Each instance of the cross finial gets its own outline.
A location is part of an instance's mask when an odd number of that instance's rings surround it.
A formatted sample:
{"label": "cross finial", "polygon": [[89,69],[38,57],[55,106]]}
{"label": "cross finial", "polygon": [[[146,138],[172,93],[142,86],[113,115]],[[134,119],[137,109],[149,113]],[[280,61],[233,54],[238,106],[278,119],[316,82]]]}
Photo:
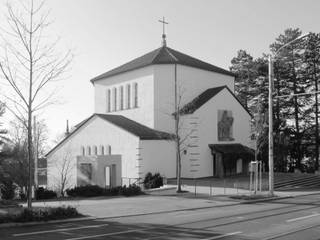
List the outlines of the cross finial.
{"label": "cross finial", "polygon": [[166,22],[164,16],[161,21],[160,19],[159,22],[161,22],[163,24],[163,28],[162,41],[162,45],[165,46],[166,46],[166,41],[165,26],[165,25],[170,23]]}

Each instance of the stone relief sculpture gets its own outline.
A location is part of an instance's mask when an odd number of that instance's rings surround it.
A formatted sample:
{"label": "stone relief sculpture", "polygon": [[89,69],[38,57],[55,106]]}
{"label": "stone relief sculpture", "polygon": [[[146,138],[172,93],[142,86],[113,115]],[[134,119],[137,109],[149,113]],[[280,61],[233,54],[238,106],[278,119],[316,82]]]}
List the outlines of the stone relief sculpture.
{"label": "stone relief sculpture", "polygon": [[234,141],[232,128],[234,119],[232,116],[232,111],[224,110],[218,110],[218,141]]}

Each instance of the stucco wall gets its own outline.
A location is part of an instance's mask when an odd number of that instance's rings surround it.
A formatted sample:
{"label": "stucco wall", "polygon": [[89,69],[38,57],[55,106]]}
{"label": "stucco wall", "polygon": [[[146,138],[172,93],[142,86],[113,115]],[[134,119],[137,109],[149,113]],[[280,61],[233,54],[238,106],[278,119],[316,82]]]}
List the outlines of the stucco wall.
{"label": "stucco wall", "polygon": [[[211,151],[207,144],[216,144],[240,143],[246,146],[250,146],[250,116],[247,112],[233,96],[225,89],[197,110],[191,115],[184,115],[183,120],[188,123],[188,121],[196,122],[198,124],[191,126],[197,130],[193,135],[197,135],[198,139],[195,145],[199,147],[192,148],[188,148],[186,155],[183,155],[183,164],[184,162],[183,176],[188,177],[213,176],[213,164]],[[218,141],[218,110],[230,110],[234,119],[233,126],[233,141]],[[198,159],[199,166],[193,167],[197,172],[192,173],[188,170],[191,163],[190,160],[196,157],[189,155],[193,151],[199,153]],[[190,131],[188,124],[185,127],[185,131]],[[190,119],[192,117],[195,119]]]}
{"label": "stucco wall", "polygon": [[[234,77],[191,67],[181,65],[177,65],[177,86],[178,96],[181,96],[180,107],[192,100],[207,89],[227,85],[231,91],[234,91]],[[164,64],[166,65],[154,65],[154,84],[155,98],[154,102],[155,106],[154,108],[155,112],[155,121],[154,125],[156,129],[172,132],[174,128],[174,122],[172,117],[170,114],[174,112],[174,98],[175,94],[174,81],[174,65]]]}
{"label": "stucco wall", "polygon": [[140,152],[139,157],[137,162],[137,166],[139,166],[140,176],[142,178],[144,178],[146,173],[150,172],[154,173],[158,172],[162,175],[166,176],[167,178],[171,178],[176,176],[175,148],[173,141],[159,140],[141,140],[140,143]]}
{"label": "stucco wall", "polygon": [[[125,116],[140,123],[152,128],[154,127],[154,89],[153,66],[149,66],[143,68],[113,76],[106,79],[99,80],[94,83],[95,95],[95,113],[112,114],[117,114]],[[117,96],[118,94],[118,107],[120,100],[119,86],[124,86],[124,105],[125,109],[115,111],[107,112],[107,89],[111,89],[112,95],[114,86],[118,89]],[[126,109],[126,100],[127,96],[126,91],[126,87],[127,83],[131,85],[131,109]],[[138,84],[138,107],[133,107],[133,101],[134,103],[133,95],[133,86],[134,82]],[[113,104],[113,97],[111,97],[112,102]]]}
{"label": "stucco wall", "polygon": [[[70,161],[73,167],[70,176],[70,181],[69,186],[75,186],[77,181],[76,176],[76,156],[81,155],[81,147],[94,146],[100,147],[98,146],[102,145],[106,148],[109,144],[111,147],[111,153],[115,155],[121,155],[122,167],[122,172],[121,170],[122,177],[127,177],[136,178],[138,177],[135,165],[135,157],[139,143],[139,138],[124,130],[98,117],[94,117],[84,125],[55,150],[47,156],[48,160],[48,186],[51,188],[56,188],[59,174],[59,166],[61,166],[65,155],[69,155]],[[94,154],[93,149],[91,154]]]}

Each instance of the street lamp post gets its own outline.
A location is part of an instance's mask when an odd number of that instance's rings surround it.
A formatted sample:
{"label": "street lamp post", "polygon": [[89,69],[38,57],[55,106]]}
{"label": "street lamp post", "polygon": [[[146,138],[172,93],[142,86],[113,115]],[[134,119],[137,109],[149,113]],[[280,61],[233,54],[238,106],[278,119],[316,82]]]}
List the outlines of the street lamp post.
{"label": "street lamp post", "polygon": [[[268,156],[269,168],[269,193],[270,195],[274,195],[274,161],[273,146],[274,148],[273,139],[273,59],[275,59],[280,51],[298,40],[302,39],[308,36],[311,33],[308,33],[296,38],[280,47],[273,55],[269,54],[268,59],[268,73],[269,87],[268,102],[269,112],[268,116],[269,124],[268,134],[269,142]],[[297,95],[299,94],[292,94],[292,96]]]}
{"label": "street lamp post", "polygon": [[268,131],[269,141],[268,157],[269,169],[269,194],[272,195],[274,194],[274,169],[273,148],[273,62],[272,57],[273,56],[269,55],[268,60],[268,68],[269,88],[268,99],[269,113],[268,117],[269,127]]}

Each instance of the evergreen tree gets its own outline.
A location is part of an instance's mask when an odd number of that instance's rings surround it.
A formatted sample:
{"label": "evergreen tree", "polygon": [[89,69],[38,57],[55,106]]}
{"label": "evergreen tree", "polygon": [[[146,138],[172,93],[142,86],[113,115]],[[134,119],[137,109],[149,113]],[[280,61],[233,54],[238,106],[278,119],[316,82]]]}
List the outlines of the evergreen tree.
{"label": "evergreen tree", "polygon": [[253,57],[244,50],[239,50],[236,57],[234,57],[231,61],[232,66],[231,64],[230,70],[236,75],[235,80],[235,92],[237,96],[241,102],[245,107],[248,107],[248,103],[251,99],[253,97],[251,93],[252,93],[250,87],[252,84],[252,82],[256,75],[254,70]]}
{"label": "evergreen tree", "polygon": [[[303,73],[303,61],[302,56],[304,48],[304,40],[293,42],[276,54],[276,65],[278,66],[275,70],[275,75],[277,78],[278,86],[277,93],[280,95],[297,94],[304,93],[309,90],[310,84],[305,79]],[[303,156],[302,145],[302,140],[303,132],[309,127],[307,117],[310,110],[309,106],[311,101],[312,101],[310,95],[296,96],[280,99],[281,103],[278,102],[279,109],[276,113],[280,121],[281,117],[286,120],[286,124],[291,125],[292,141],[291,157],[293,157],[295,161],[295,165],[297,168],[301,168],[301,161]],[[301,36],[301,31],[298,29],[290,29],[285,30],[284,34],[281,34],[271,46],[271,51],[275,53],[279,48]]]}

